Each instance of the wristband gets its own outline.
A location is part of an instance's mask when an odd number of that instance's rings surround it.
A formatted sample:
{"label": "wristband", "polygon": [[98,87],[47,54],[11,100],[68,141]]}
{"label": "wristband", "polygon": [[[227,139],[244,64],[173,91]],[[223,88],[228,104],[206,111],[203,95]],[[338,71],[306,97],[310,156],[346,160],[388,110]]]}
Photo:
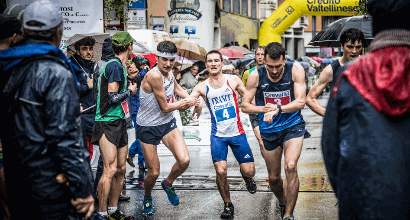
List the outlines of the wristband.
{"label": "wristband", "polygon": [[282,112],[282,110],[281,105],[277,105],[277,107],[279,110],[278,114],[281,114]]}

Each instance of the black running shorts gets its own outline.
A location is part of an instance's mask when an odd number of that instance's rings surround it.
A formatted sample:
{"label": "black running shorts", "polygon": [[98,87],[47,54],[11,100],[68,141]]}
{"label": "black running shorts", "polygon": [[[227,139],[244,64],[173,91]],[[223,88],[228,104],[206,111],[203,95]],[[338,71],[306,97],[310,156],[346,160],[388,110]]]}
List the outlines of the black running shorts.
{"label": "black running shorts", "polygon": [[137,138],[138,138],[143,142],[148,144],[157,145],[160,143],[163,137],[177,127],[175,118],[174,117],[171,121],[165,124],[154,126],[145,126],[139,125],[137,126],[138,128],[136,132],[137,134]]}
{"label": "black running shorts", "polygon": [[296,138],[303,136],[306,138],[310,137],[310,136],[309,132],[305,129],[305,122],[302,122],[284,130],[272,133],[264,133],[260,132],[263,142],[264,146],[267,151],[271,151],[276,149],[279,145],[283,150],[283,144],[287,141],[291,139]]}
{"label": "black running shorts", "polygon": [[107,122],[95,121],[93,129],[92,139],[91,140],[92,144],[97,145],[99,145],[99,141],[104,133],[107,139],[107,140],[113,144],[118,148],[120,148],[125,147],[128,143],[128,136],[126,127],[127,127],[125,119],[121,119],[111,122]]}

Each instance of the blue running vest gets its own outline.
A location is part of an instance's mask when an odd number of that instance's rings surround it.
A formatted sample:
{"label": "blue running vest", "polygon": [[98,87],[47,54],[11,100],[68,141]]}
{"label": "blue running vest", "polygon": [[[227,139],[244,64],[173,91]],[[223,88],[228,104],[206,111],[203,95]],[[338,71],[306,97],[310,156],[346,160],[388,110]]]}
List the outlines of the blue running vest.
{"label": "blue running vest", "polygon": [[[285,105],[295,100],[294,91],[294,83],[292,79],[292,74],[293,62],[285,62],[284,73],[279,81],[274,83],[269,79],[267,71],[265,65],[263,65],[257,69],[259,76],[259,81],[257,89],[255,96],[256,106],[264,106],[268,103]],[[259,114],[259,120],[260,132],[265,133],[272,133],[284,130],[297,124],[304,122],[303,118],[300,111],[290,113],[282,113],[277,115],[273,117],[273,123],[268,123],[263,121],[264,115],[263,113]]]}

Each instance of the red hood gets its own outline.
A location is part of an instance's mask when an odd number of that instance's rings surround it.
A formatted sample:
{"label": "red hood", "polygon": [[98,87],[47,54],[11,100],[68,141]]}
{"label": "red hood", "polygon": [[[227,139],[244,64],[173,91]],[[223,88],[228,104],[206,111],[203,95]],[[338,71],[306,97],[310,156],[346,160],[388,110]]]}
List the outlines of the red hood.
{"label": "red hood", "polygon": [[395,46],[393,47],[387,47],[376,50],[365,56],[360,58],[356,62],[349,66],[343,74],[349,81],[354,88],[372,105],[380,112],[385,115],[392,116],[400,116],[410,111],[410,48]]}

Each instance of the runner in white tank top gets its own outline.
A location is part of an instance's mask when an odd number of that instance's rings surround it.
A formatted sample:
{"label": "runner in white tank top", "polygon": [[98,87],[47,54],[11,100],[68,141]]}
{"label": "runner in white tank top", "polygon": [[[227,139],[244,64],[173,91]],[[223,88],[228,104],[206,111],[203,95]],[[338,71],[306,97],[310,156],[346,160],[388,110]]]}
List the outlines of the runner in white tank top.
{"label": "runner in white tank top", "polygon": [[[179,199],[172,185],[176,178],[182,174],[188,167],[189,163],[189,155],[185,141],[181,133],[177,128],[176,121],[173,115],[173,110],[185,110],[191,106],[196,106],[200,104],[199,99],[195,99],[189,96],[187,92],[174,80],[172,69],[175,59],[177,49],[174,43],[170,41],[161,41],[157,47],[157,54],[156,58],[158,61],[157,67],[149,71],[142,80],[140,90],[140,109],[137,118],[138,129],[137,130],[137,136],[140,140],[148,168],[147,176],[144,180],[145,197],[144,198],[142,211],[144,215],[151,215],[154,211],[152,204],[151,192],[157,180],[160,166],[156,148],[161,140],[172,153],[176,161],[166,179],[161,182],[162,187],[165,191],[171,204],[175,206],[179,204]],[[173,102],[173,97],[174,93],[184,100]]]}
{"label": "runner in white tank top", "polygon": [[236,136],[241,134],[245,134],[242,124],[240,120],[238,104],[236,94],[235,92],[229,84],[227,75],[223,75],[225,79],[222,87],[217,89],[212,88],[209,83],[209,79],[205,80],[206,86],[206,101],[208,108],[211,113],[212,130],[211,134],[220,137],[231,137]]}
{"label": "runner in white tank top", "polygon": [[[240,120],[237,98],[237,93],[243,96],[245,88],[240,78],[234,75],[226,75],[222,74],[222,68],[224,64],[222,59],[222,55],[217,51],[211,51],[207,54],[206,61],[206,67],[211,76],[207,80],[197,85],[192,91],[191,96],[197,98],[201,96],[206,100],[208,108],[211,113],[212,128],[211,135],[211,150],[212,158],[217,175],[216,180],[220,194],[224,202],[224,210],[221,215],[221,219],[229,219],[233,217],[234,213],[234,207],[231,201],[229,191],[229,185],[227,179],[227,160],[228,146],[230,146],[233,153],[240,166],[241,174],[245,181],[248,191],[252,194],[256,192],[256,185],[252,178],[255,174],[255,169],[253,156]],[[199,107],[196,107],[194,112],[199,112]]]}

